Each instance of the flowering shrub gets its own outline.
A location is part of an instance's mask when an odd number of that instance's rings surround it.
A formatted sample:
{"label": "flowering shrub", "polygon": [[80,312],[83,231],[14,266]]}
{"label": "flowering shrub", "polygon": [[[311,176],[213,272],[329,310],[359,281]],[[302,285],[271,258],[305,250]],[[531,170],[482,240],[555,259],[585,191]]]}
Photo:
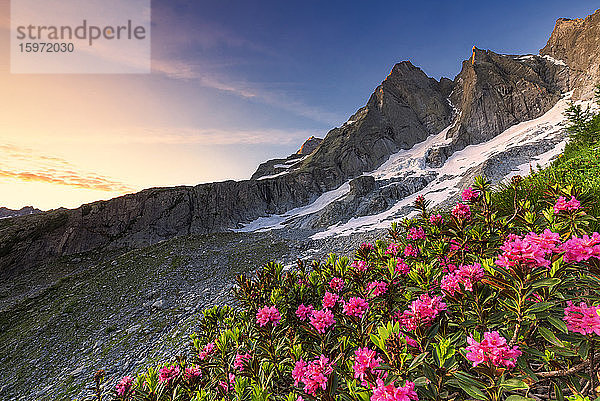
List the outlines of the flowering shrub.
{"label": "flowering shrub", "polygon": [[450,213],[431,213],[424,198],[416,198],[417,217],[391,225],[389,239],[361,245],[352,259],[331,255],[325,262],[299,263],[296,268],[285,271],[281,264],[269,263],[252,276],[239,276],[235,290],[236,308],[222,306],[205,310],[197,332],[192,337],[192,353],[136,377],[123,377],[113,392],[118,400],[207,400],[344,401],[489,400],[494,401],[595,399],[600,365],[597,349],[600,331],[600,234],[588,230],[595,219],[587,213],[589,206],[576,188],[549,188],[544,202],[531,202],[514,194],[513,208],[501,213],[494,204],[490,184],[479,177]]}

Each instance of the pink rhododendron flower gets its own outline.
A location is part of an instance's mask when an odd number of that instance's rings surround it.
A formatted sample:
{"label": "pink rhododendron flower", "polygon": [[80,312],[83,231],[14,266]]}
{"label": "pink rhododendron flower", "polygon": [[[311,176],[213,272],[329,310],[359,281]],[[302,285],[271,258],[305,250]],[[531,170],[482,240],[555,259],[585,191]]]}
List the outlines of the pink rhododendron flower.
{"label": "pink rhododendron flower", "polygon": [[479,343],[471,337],[467,338],[468,344],[466,358],[473,363],[473,368],[481,363],[489,363],[494,366],[511,368],[515,366],[517,358],[522,354],[519,350],[517,346],[509,347],[505,338],[499,335],[498,331],[494,331],[484,333],[484,339]]}
{"label": "pink rhododendron flower", "polygon": [[460,203],[456,203],[458,204],[452,209],[452,215],[456,218],[460,220],[466,220],[470,219],[471,215],[470,207],[468,205]]}
{"label": "pink rhododendron flower", "polygon": [[359,349],[355,351],[355,361],[353,366],[354,374],[354,378],[359,379],[364,387],[367,385],[367,381],[365,380],[365,376],[369,373],[377,377],[381,376],[383,372],[380,370],[375,370],[375,368],[379,367],[381,362],[383,362],[381,358],[377,357],[375,351],[365,347],[366,348]]}
{"label": "pink rhododendron flower", "polygon": [[344,285],[344,280],[340,278],[335,277],[333,278],[332,278],[329,284],[330,287],[333,291],[338,292],[343,289]]}
{"label": "pink rhododendron flower", "polygon": [[430,216],[429,221],[431,224],[436,225],[441,225],[444,223],[444,219],[443,218],[440,214],[434,214]]}
{"label": "pink rhododendron flower", "polygon": [[220,380],[218,384],[218,385],[224,392],[228,392],[234,387],[229,385],[231,384],[232,386],[235,382],[235,374],[230,373],[229,376],[229,383],[225,382],[224,380]]}
{"label": "pink rhododendron flower", "polygon": [[311,316],[314,309],[312,305],[304,306],[306,305],[302,304],[297,308],[296,315],[300,320],[305,321]]}
{"label": "pink rhododendron flower", "polygon": [[128,395],[133,387],[134,382],[134,378],[130,376],[124,376],[119,382],[116,386],[116,390],[117,396],[122,397]]}
{"label": "pink rhododendron flower", "polygon": [[184,373],[184,379],[189,382],[193,382],[198,379],[202,377],[201,371],[198,367],[194,366],[189,367],[185,368]]}
{"label": "pink rhododendron flower", "polygon": [[600,335],[600,317],[598,314],[600,307],[596,306],[590,306],[589,308],[585,302],[581,302],[579,306],[575,306],[572,302],[569,301],[564,311],[564,320],[567,324],[567,328],[571,331],[585,335],[592,334]]}
{"label": "pink rhododendron flower", "polygon": [[214,342],[209,342],[211,343],[206,344],[202,350],[202,351],[199,352],[199,359],[202,360],[206,359],[209,356],[213,354],[215,349],[215,345]]}
{"label": "pink rhododendron flower", "polygon": [[590,236],[584,235],[580,238],[574,237],[568,240],[564,243],[562,248],[565,252],[563,259],[566,263],[575,262],[580,262],[588,259],[592,257],[600,259],[600,234],[595,232]]}
{"label": "pink rhododendron flower", "polygon": [[517,235],[511,234],[500,248],[503,252],[496,261],[496,265],[508,268],[513,268],[519,265],[529,268],[542,267],[551,268],[550,260],[545,257],[560,250],[560,235],[547,229],[539,235],[532,232],[528,234],[523,238]]}
{"label": "pink rhododendron flower", "polygon": [[533,232],[531,232],[524,237],[524,241],[534,245],[537,245],[544,253],[546,255],[561,251],[561,245],[560,234],[555,233],[548,229],[545,229],[543,233],[539,235]]}
{"label": "pink rhododendron flower", "polygon": [[411,227],[408,232],[407,237],[408,240],[412,240],[425,239],[426,235],[424,229],[421,227]]}
{"label": "pink rhododendron flower", "polygon": [[391,255],[395,256],[399,253],[400,249],[400,245],[399,245],[395,243],[391,243],[385,252],[386,255]]}
{"label": "pink rhododendron flower", "polygon": [[569,201],[566,201],[566,197],[560,196],[557,200],[553,208],[556,215],[562,211],[573,211],[582,208],[580,203],[573,195]]}
{"label": "pink rhododendron flower", "polygon": [[234,368],[240,371],[244,371],[244,365],[248,363],[251,359],[251,355],[249,353],[241,354],[237,353],[235,359],[234,364]]}
{"label": "pink rhododendron flower", "polygon": [[375,248],[374,247],[371,243],[362,243],[359,248],[370,251],[374,251]]}
{"label": "pink rhododendron flower", "polygon": [[367,287],[367,290],[375,297],[376,297],[383,294],[387,291],[387,284],[386,282],[378,281],[374,281],[370,283],[369,283]]}
{"label": "pink rhododendron flower", "polygon": [[322,304],[324,309],[325,308],[333,308],[339,299],[339,295],[328,292],[326,292],[323,298]]}
{"label": "pink rhododendron flower", "polygon": [[403,327],[407,330],[414,330],[423,325],[429,325],[439,313],[447,309],[447,305],[443,302],[441,296],[430,297],[429,294],[422,294],[419,299],[412,302],[409,309],[405,311],[398,317]]}
{"label": "pink rhododendron flower", "polygon": [[369,306],[366,300],[358,297],[351,297],[348,302],[345,303],[343,309],[343,313],[349,316],[354,316],[362,319],[363,314],[368,310]]}
{"label": "pink rhododendron flower", "polygon": [[270,307],[264,306],[263,308],[259,309],[256,315],[256,320],[260,327],[262,327],[270,323],[272,323],[274,327],[277,326],[281,318],[280,314],[278,310],[275,306]]}
{"label": "pink rhododendron flower", "polygon": [[381,365],[382,359],[377,357],[376,352],[366,347],[364,348],[360,348],[354,352],[354,365],[352,368],[354,371],[354,378],[360,380],[362,385],[367,386],[367,382],[364,376],[370,373],[377,377],[381,376],[383,372],[380,370],[374,370]]}
{"label": "pink rhododendron flower", "polygon": [[410,256],[415,257],[418,255],[419,249],[410,244],[409,244],[405,247],[404,251],[404,255],[408,257]]}
{"label": "pink rhododendron flower", "polygon": [[406,381],[405,386],[400,387],[396,387],[393,382],[387,385],[381,379],[377,379],[377,387],[373,391],[370,401],[405,401],[418,400],[418,396],[414,389],[415,386],[413,382]]}
{"label": "pink rhododendron flower", "polygon": [[164,382],[168,385],[180,374],[180,370],[179,366],[163,366],[159,371],[159,380],[160,382]]}
{"label": "pink rhododendron flower", "polygon": [[472,265],[462,265],[452,272],[443,277],[440,284],[441,288],[446,291],[449,295],[453,296],[457,292],[461,292],[461,283],[465,290],[473,292],[473,284],[480,281],[484,278],[485,273],[480,264],[476,263]]}
{"label": "pink rhododendron flower", "polygon": [[401,274],[405,275],[409,273],[410,272],[410,268],[402,258],[396,258],[396,266],[395,271]]}
{"label": "pink rhododendron flower", "polygon": [[296,363],[292,373],[292,377],[297,387],[301,381],[304,385],[304,391],[308,394],[315,396],[318,389],[326,390],[326,388],[328,377],[333,371],[333,367],[328,358],[323,355],[308,364],[301,359]]}
{"label": "pink rhododendron flower", "polygon": [[351,265],[351,267],[355,268],[358,272],[365,272],[368,268],[368,263],[365,261],[359,260],[355,260]]}
{"label": "pink rhododendron flower", "polygon": [[462,200],[465,202],[471,202],[478,198],[479,194],[477,191],[473,190],[473,188],[469,187],[462,192]]}
{"label": "pink rhododendron flower", "polygon": [[331,310],[326,308],[322,310],[314,310],[310,318],[310,323],[318,332],[323,334],[328,328],[335,324],[334,316]]}

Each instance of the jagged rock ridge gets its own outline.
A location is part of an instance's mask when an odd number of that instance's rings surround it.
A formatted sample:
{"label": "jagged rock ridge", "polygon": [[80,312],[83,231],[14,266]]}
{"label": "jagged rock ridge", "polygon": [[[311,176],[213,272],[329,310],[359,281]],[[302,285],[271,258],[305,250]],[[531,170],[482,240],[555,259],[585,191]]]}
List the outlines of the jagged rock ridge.
{"label": "jagged rock ridge", "polygon": [[[110,200],[85,205],[73,210],[62,209],[31,216],[3,220],[0,224],[0,271],[4,273],[36,263],[49,257],[72,254],[102,247],[115,248],[135,248],[185,234],[227,231],[264,216],[283,213],[313,202],[322,195],[363,174],[376,170],[395,154],[409,148],[446,129],[444,141],[427,150],[423,169],[440,167],[454,153],[471,145],[488,141],[515,124],[544,115],[566,91],[585,92],[590,80],[598,77],[598,12],[584,20],[559,20],[541,56],[508,56],[474,48],[471,57],[463,63],[462,70],[454,80],[443,78],[437,81],[407,61],[395,65],[387,78],[378,86],[365,105],[340,127],[332,129],[318,145],[286,158],[263,163],[250,180],[202,184],[194,187],[154,188]],[[380,179],[372,185],[370,193],[362,195],[363,203],[345,198],[349,203],[328,214],[320,210],[310,227],[319,227],[390,207],[398,197],[404,197],[426,184],[431,177],[406,185],[406,177],[398,176],[386,185]],[[396,189],[384,189],[389,184]]]}

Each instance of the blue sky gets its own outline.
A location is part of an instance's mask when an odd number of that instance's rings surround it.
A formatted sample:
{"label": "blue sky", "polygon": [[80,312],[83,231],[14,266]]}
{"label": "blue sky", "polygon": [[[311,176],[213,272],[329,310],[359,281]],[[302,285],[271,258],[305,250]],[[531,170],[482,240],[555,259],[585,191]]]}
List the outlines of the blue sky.
{"label": "blue sky", "polygon": [[[558,17],[584,17],[596,10],[592,1],[379,1],[363,2],[319,1],[197,1],[165,0],[152,2],[152,75],[10,75],[6,53],[0,60],[0,84],[6,91],[0,102],[0,168],[0,206],[18,207],[29,204],[45,208],[76,205],[154,186],[193,185],[217,180],[249,178],[261,160],[289,155],[310,135],[323,137],[329,129],[338,126],[366,102],[373,90],[387,75],[395,63],[408,59],[435,78],[456,76],[463,60],[469,58],[472,46],[512,54],[537,53],[545,44]],[[8,1],[0,3],[0,44],[8,46]]]}

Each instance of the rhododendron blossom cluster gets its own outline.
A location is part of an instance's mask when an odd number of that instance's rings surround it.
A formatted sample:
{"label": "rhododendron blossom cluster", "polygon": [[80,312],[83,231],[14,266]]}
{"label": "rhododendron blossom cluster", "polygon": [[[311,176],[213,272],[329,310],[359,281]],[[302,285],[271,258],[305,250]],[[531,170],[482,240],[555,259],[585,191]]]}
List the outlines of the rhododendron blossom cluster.
{"label": "rhododendron blossom cluster", "polygon": [[452,296],[457,292],[461,292],[461,284],[466,291],[473,291],[473,285],[483,279],[485,273],[479,262],[471,265],[461,265],[457,268],[453,269],[450,273],[443,277],[440,283],[442,289]]}
{"label": "rhododendron blossom cluster", "polygon": [[470,219],[471,215],[470,207],[468,205],[461,203],[457,203],[457,204],[452,210],[452,215],[456,218],[462,220],[466,220]]}
{"label": "rhododendron blossom cluster", "polygon": [[339,299],[339,295],[328,292],[326,292],[323,298],[322,303],[323,307],[326,308],[333,308],[336,304]]}
{"label": "rhododendron blossom cluster", "polygon": [[421,227],[411,227],[407,235],[407,239],[410,240],[414,240],[425,239],[426,235],[424,229]]}
{"label": "rhododendron blossom cluster", "polygon": [[600,315],[597,313],[600,311],[600,307],[596,306],[590,306],[589,308],[585,302],[581,302],[579,306],[575,306],[572,302],[569,301],[564,311],[564,320],[567,324],[567,328],[571,331],[585,335],[592,334],[600,335]]}
{"label": "rhododendron blossom cluster", "polygon": [[432,214],[429,219],[429,222],[434,225],[440,225],[444,223],[444,221],[443,217],[439,214]]}
{"label": "rhododendron blossom cluster", "polygon": [[340,278],[336,277],[335,277],[333,278],[332,278],[329,284],[330,287],[333,291],[338,292],[342,290],[344,286],[344,280]]}
{"label": "rhododendron blossom cluster", "polygon": [[369,283],[367,287],[368,292],[371,293],[372,296],[376,297],[383,294],[387,291],[387,284],[386,282],[378,281],[374,281],[370,283]]}
{"label": "rhododendron blossom cluster", "polygon": [[134,378],[130,376],[124,376],[119,382],[116,386],[116,393],[119,397],[123,397],[130,393],[134,383]]}
{"label": "rhododendron blossom cluster", "polygon": [[462,192],[461,196],[463,201],[466,202],[473,202],[474,200],[478,198],[479,194],[477,191],[473,190],[473,188],[472,187],[468,187]]}
{"label": "rhododendron blossom cluster", "polygon": [[355,270],[359,272],[363,272],[367,271],[368,267],[368,263],[365,261],[359,260],[355,260],[351,265]]}
{"label": "rhododendron blossom cluster", "polygon": [[376,378],[382,375],[383,371],[375,369],[381,365],[382,359],[376,356],[376,352],[366,347],[355,350],[355,355],[353,368],[354,372],[354,377],[359,380],[364,387],[367,383],[365,376],[369,374]]}
{"label": "rhododendron blossom cluster", "polygon": [[277,325],[281,319],[280,314],[278,310],[275,306],[270,307],[266,306],[260,309],[259,309],[256,315],[256,320],[260,327],[263,327],[270,323],[274,326],[278,326]]}
{"label": "rhododendron blossom cluster", "polygon": [[305,306],[304,304],[300,304],[297,309],[296,311],[296,315],[300,320],[305,321],[311,316],[314,309],[312,305]]}
{"label": "rhododendron blossom cluster", "polygon": [[550,267],[550,261],[547,257],[553,253],[561,251],[560,235],[547,229],[540,235],[532,232],[523,237],[511,234],[500,248],[503,252],[496,261],[496,264],[508,268],[514,268],[520,265],[527,268],[544,267]]}
{"label": "rhododendron blossom cluster", "polygon": [[566,241],[563,247],[565,253],[563,257],[564,261],[568,263],[573,262],[579,262],[590,259],[592,257],[600,260],[600,233],[595,232],[590,236],[584,235],[580,238],[574,237]]}
{"label": "rhododendron blossom cluster", "polygon": [[189,382],[193,382],[198,379],[202,377],[201,371],[198,367],[194,366],[190,367],[185,368],[184,373],[184,379]]}
{"label": "rhododendron blossom cluster", "polygon": [[517,358],[522,354],[517,346],[510,347],[507,343],[506,339],[500,335],[497,331],[493,331],[484,333],[484,339],[479,343],[471,337],[466,338],[468,343],[466,358],[473,363],[474,367],[482,363],[489,363],[496,367],[504,367],[511,368],[515,366]]}
{"label": "rhododendron blossom cluster", "polygon": [[419,399],[415,390],[415,386],[413,382],[407,381],[404,386],[396,387],[393,382],[387,385],[386,386],[382,379],[377,379],[377,386],[374,390],[372,395],[369,401],[408,401],[412,400],[415,401]]}
{"label": "rhododendron blossom cluster", "polygon": [[392,244],[389,244],[385,252],[385,254],[396,256],[399,253],[400,249],[400,245],[399,245],[395,243],[390,243]]}
{"label": "rhododendron blossom cluster", "polygon": [[206,359],[209,356],[213,354],[215,350],[215,346],[214,342],[209,342],[211,343],[206,344],[203,349],[199,352],[199,359],[202,360]]}
{"label": "rhododendron blossom cluster", "polygon": [[396,258],[396,264],[395,271],[401,274],[405,275],[409,273],[410,272],[410,268],[403,258]]}
{"label": "rhododendron blossom cluster", "polygon": [[322,355],[319,358],[307,364],[302,358],[297,362],[292,372],[292,377],[296,387],[301,381],[304,385],[304,391],[308,394],[315,396],[318,389],[326,390],[327,386],[328,377],[333,371],[333,365],[328,358]]}
{"label": "rhododendron blossom cluster", "polygon": [[234,368],[240,371],[244,371],[244,365],[248,363],[251,359],[251,355],[249,353],[241,354],[237,353],[235,359],[234,364]]}
{"label": "rhododendron blossom cluster", "polygon": [[320,333],[324,333],[330,327],[335,324],[334,316],[332,311],[326,308],[322,310],[317,310],[313,311],[310,320],[310,324]]}
{"label": "rhododendron blossom cluster", "polygon": [[358,297],[351,297],[348,301],[344,303],[343,312],[345,314],[348,316],[354,316],[362,319],[363,314],[368,310],[369,306],[366,300],[362,298]]}
{"label": "rhododendron blossom cluster", "polygon": [[180,373],[180,369],[179,366],[175,365],[173,366],[166,366],[160,369],[159,372],[159,381],[162,382],[166,382],[167,385],[174,381]]}
{"label": "rhododendron blossom cluster", "polygon": [[408,257],[417,257],[418,255],[419,249],[411,244],[407,244],[404,250],[404,255]]}
{"label": "rhododendron blossom cluster", "polygon": [[560,196],[553,207],[554,213],[558,214],[562,211],[574,211],[580,209],[582,204],[578,201],[573,195],[569,201],[566,201],[566,197]]}
{"label": "rhododendron blossom cluster", "polygon": [[412,331],[416,329],[420,326],[425,326],[430,324],[436,317],[439,313],[447,309],[447,305],[442,300],[442,296],[434,296],[432,297],[428,294],[422,294],[419,299],[412,302],[409,309],[405,311],[400,315],[398,317],[403,327],[407,330]]}

